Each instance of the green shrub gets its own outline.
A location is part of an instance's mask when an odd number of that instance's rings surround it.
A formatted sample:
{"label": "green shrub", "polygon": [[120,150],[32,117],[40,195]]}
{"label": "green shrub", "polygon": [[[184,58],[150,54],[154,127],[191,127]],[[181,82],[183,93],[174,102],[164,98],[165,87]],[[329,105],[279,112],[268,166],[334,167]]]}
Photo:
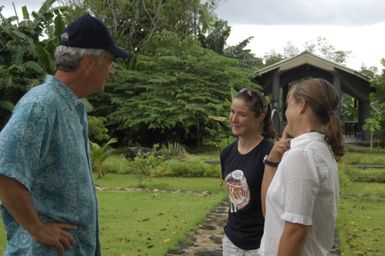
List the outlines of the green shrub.
{"label": "green shrub", "polygon": [[385,159],[384,154],[372,154],[355,152],[353,153],[350,152],[344,156],[343,157],[341,161],[342,163],[349,164],[365,164],[369,165],[373,164],[380,165],[385,165]]}
{"label": "green shrub", "polygon": [[162,163],[158,166],[152,171],[151,175],[157,177],[219,177],[219,165],[214,165],[208,164],[200,160],[190,160],[184,161],[170,160]]}
{"label": "green shrub", "polygon": [[124,155],[113,155],[107,158],[104,164],[105,173],[128,174],[132,174],[140,177],[140,173],[144,174],[143,178],[147,175],[157,177],[219,177],[220,172],[219,165],[205,163],[204,160],[209,159],[218,158],[216,151],[214,154],[207,157],[199,157],[203,159],[198,159],[186,156],[185,160],[180,160],[174,159],[163,161],[160,156],[151,155],[151,157],[143,158],[139,157],[135,160],[129,160],[124,157]]}
{"label": "green shrub", "polygon": [[108,130],[106,126],[107,119],[103,117],[98,117],[89,115],[88,117],[89,129],[89,135],[90,141],[96,142],[100,144],[109,140],[110,138],[108,134]]}
{"label": "green shrub", "polygon": [[104,169],[105,173],[111,173],[126,174],[131,173],[132,169],[130,165],[131,160],[130,162],[127,158],[126,160],[125,156],[122,154],[118,155],[112,155],[107,158],[104,163]]}
{"label": "green shrub", "polygon": [[178,143],[174,142],[176,143],[163,144],[159,145],[160,144],[155,144],[153,148],[157,153],[157,154],[161,155],[165,157],[172,157],[183,156],[187,155],[187,152],[185,148],[182,144]]}
{"label": "green shrub", "polygon": [[221,151],[222,150],[230,144],[237,140],[237,138],[231,135],[228,136],[224,138],[222,138],[222,139],[218,144],[218,151]]}
{"label": "green shrub", "polygon": [[351,181],[356,182],[372,182],[385,183],[385,170],[381,169],[358,169],[351,166],[346,166],[345,168],[345,172]]}
{"label": "green shrub", "polygon": [[339,176],[340,190],[341,194],[343,194],[347,191],[348,191],[351,184],[351,181],[348,175],[346,174],[346,170],[347,166],[343,164],[339,164]]}
{"label": "green shrub", "polygon": [[136,176],[138,180],[138,186],[141,187],[145,187],[145,183],[150,179],[150,175],[153,169],[157,166],[163,161],[161,157],[157,155],[156,157],[154,153],[148,153],[150,154],[142,155],[138,155],[135,157],[133,161],[131,161],[130,166],[132,168],[131,173],[135,175],[137,175]]}
{"label": "green shrub", "polygon": [[363,153],[372,154],[385,153],[385,149],[381,148],[373,148],[372,152],[371,150],[370,152],[370,148],[365,146],[360,146],[348,144],[347,143],[346,148],[347,152],[352,153]]}

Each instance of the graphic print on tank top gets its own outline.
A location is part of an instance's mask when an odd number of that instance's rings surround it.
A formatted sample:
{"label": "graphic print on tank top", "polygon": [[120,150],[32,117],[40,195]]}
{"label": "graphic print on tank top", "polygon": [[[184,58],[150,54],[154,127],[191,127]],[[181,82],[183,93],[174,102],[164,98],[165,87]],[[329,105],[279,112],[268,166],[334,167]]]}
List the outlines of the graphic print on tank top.
{"label": "graphic print on tank top", "polygon": [[250,199],[250,193],[246,178],[243,171],[241,170],[234,170],[226,176],[225,180],[227,187],[230,203],[230,212],[236,212],[241,209],[243,208],[249,203]]}

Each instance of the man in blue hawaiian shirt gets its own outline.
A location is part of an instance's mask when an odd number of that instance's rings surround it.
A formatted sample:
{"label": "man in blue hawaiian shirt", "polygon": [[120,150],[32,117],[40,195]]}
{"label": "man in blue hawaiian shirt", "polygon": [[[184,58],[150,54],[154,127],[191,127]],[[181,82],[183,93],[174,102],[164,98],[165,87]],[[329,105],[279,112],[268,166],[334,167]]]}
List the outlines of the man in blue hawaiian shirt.
{"label": "man in blue hawaiian shirt", "polygon": [[86,110],[80,99],[93,93],[103,91],[106,80],[113,71],[112,62],[115,57],[130,57],[129,53],[117,48],[105,24],[86,13],[67,27],[55,52],[57,70],[54,76],[47,76],[46,81],[30,90],[17,104],[11,118],[0,134],[0,191],[1,211],[7,234],[8,243],[4,255],[100,255],[98,219],[96,194],[94,189],[88,140],[88,127]]}

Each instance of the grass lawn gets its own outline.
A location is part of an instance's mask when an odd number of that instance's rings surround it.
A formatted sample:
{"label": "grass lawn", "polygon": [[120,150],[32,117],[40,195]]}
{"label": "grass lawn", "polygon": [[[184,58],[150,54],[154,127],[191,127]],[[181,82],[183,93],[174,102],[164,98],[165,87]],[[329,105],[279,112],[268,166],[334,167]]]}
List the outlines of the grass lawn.
{"label": "grass lawn", "polygon": [[[208,213],[226,197],[225,191],[219,179],[211,178],[152,178],[151,182],[146,185],[150,188],[167,189],[174,189],[169,192],[154,192],[150,190],[129,192],[125,191],[114,192],[110,191],[98,191],[101,248],[103,255],[125,255],[129,256],[142,255],[164,255],[169,249],[177,247],[178,242],[184,240],[188,233],[195,229],[205,218]],[[137,187],[137,182],[134,176],[113,174],[107,174],[105,178],[96,180],[95,184],[112,188]],[[0,236],[0,253],[4,252],[6,240],[5,232],[1,221]],[[199,192],[207,191],[211,193],[199,193]],[[182,192],[188,190],[194,192]],[[175,189],[181,190],[176,193]]]}
{"label": "grass lawn", "polygon": [[183,241],[187,234],[196,228],[198,224],[204,220],[206,216],[224,197],[220,194],[205,196],[197,194],[185,193],[164,193],[136,192],[99,192],[101,233],[101,242],[103,255],[164,255],[171,248],[176,247],[178,241]]}
{"label": "grass lawn", "polygon": [[[167,177],[166,177],[160,178],[153,178],[149,179],[146,183],[146,187],[151,188],[161,189],[168,190],[176,190],[201,191],[201,192],[206,191],[213,193],[223,193],[225,189],[220,178],[204,178],[200,177],[194,178]],[[138,187],[138,182],[137,178],[133,175],[115,174],[109,173],[101,179],[96,179],[95,184],[97,185],[115,188]]]}
{"label": "grass lawn", "polygon": [[[345,255],[355,255],[376,256],[385,255],[385,244],[383,243],[385,235],[385,223],[384,219],[385,207],[385,184],[365,184],[362,183],[358,184],[352,184],[351,189],[358,192],[351,195],[341,198],[340,209],[338,220],[338,227],[341,243],[341,248]],[[377,195],[380,193],[377,189],[382,190],[382,199]],[[364,189],[364,194],[359,190]],[[371,189],[373,193],[369,193]]]}
{"label": "grass lawn", "polygon": [[[385,223],[384,219],[385,207],[385,183],[367,182],[354,182],[345,180],[342,176],[341,188],[340,209],[337,221],[337,225],[340,237],[341,249],[345,255],[364,256],[376,256],[385,255],[385,246],[384,242],[385,232]],[[356,153],[349,153],[343,158],[345,163],[362,164],[366,163],[371,164],[383,164],[384,155],[382,152],[378,153],[372,153],[368,154],[354,152]],[[374,172],[363,170],[352,171],[342,167],[341,171],[346,173],[341,175],[355,175],[349,179],[358,180],[374,180],[369,176],[379,177],[378,172],[385,172],[385,170],[378,170]]]}
{"label": "grass lawn", "polygon": [[[146,182],[146,189],[128,192],[119,190],[119,188],[138,188],[138,181],[136,176],[109,173],[102,179],[95,179],[95,185],[107,187],[106,191],[98,191],[102,255],[150,255],[157,256],[164,255],[167,250],[177,247],[179,241],[183,241],[189,232],[195,229],[210,211],[226,197],[225,189],[219,178],[174,178],[170,177],[158,178],[152,178]],[[337,221],[337,226],[340,238],[340,246],[345,256],[376,256],[385,255],[385,244],[383,243],[385,235],[384,215],[385,211],[385,183],[373,182],[378,179],[383,180],[381,170],[376,171],[358,170],[352,171],[350,164],[384,164],[384,152],[376,152],[368,153],[355,151],[347,154],[340,165],[341,177],[341,185],[340,208]],[[5,233],[2,222],[0,222],[0,254],[4,251],[6,240]],[[215,154],[208,156],[201,155],[189,157],[215,159]],[[119,161],[112,161],[115,165]],[[371,182],[361,182],[370,180]],[[210,193],[200,193],[205,191]]]}
{"label": "grass lawn", "polygon": [[0,221],[0,252],[2,255],[5,249],[6,241],[6,233],[4,229],[3,221]]}

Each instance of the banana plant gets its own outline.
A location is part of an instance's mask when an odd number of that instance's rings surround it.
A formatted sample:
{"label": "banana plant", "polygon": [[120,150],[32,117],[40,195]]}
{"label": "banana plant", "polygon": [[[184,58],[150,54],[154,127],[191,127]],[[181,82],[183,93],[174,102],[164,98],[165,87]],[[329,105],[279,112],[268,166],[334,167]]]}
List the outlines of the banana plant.
{"label": "banana plant", "polygon": [[103,145],[102,146],[94,142],[90,141],[91,149],[91,154],[93,169],[93,171],[98,173],[98,178],[102,178],[104,175],[104,171],[103,166],[104,168],[104,163],[108,156],[110,156],[113,152],[113,148],[110,146],[118,141],[116,138],[111,138],[108,142]]}
{"label": "banana plant", "polygon": [[46,0],[37,12],[32,12],[30,15],[26,6],[22,6],[22,21],[17,15],[6,18],[0,14],[0,70],[2,75],[0,78],[0,101],[2,101],[0,108],[0,129],[8,117],[11,104],[15,104],[24,93],[30,88],[40,82],[46,73],[53,74],[55,70],[54,57],[54,51],[59,42],[58,37],[64,30],[64,14],[68,7],[51,7],[56,0]]}

